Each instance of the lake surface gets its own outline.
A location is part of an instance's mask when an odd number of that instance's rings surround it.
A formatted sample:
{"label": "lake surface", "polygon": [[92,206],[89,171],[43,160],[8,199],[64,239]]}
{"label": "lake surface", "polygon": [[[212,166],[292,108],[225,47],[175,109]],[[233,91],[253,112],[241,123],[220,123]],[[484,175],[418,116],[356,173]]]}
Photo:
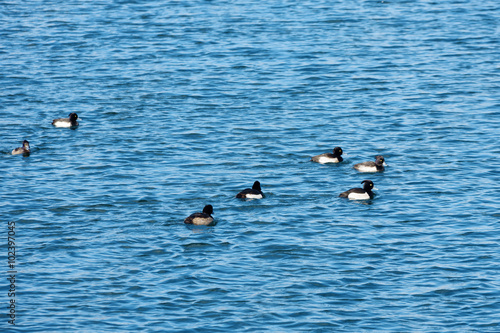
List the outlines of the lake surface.
{"label": "lake surface", "polygon": [[[5,245],[9,222],[16,224],[16,326],[8,323],[7,245],[2,251],[1,331],[53,332],[500,332],[500,26],[500,2],[491,0],[442,1],[71,1],[2,2],[1,6],[0,57],[0,144],[1,221]],[[363,179],[372,179],[377,189],[373,201],[351,201],[337,197],[340,192],[359,186]],[[211,227],[188,227],[182,220],[212,203],[217,224]],[[361,174],[352,168],[355,163],[372,160],[382,154],[388,165],[384,173]],[[311,156],[331,151],[336,145],[344,148],[344,163],[323,165],[309,161]],[[234,195],[259,179],[266,198],[241,202]],[[81,119],[77,129],[53,128],[51,119],[65,117],[75,111]],[[33,151],[29,157],[9,154],[27,138]]]}

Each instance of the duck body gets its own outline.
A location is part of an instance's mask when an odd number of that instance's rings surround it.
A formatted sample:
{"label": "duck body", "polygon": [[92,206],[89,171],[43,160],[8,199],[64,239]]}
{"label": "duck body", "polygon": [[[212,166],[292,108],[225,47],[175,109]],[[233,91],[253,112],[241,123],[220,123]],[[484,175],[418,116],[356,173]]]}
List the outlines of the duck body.
{"label": "duck body", "polygon": [[17,155],[22,154],[26,156],[28,156],[30,153],[30,149],[29,142],[26,140],[23,141],[23,146],[21,147],[16,148],[13,150],[12,151],[12,155]]}
{"label": "duck body", "polygon": [[52,123],[53,126],[58,127],[66,127],[66,128],[78,126],[80,124],[77,122],[78,116],[76,113],[70,113],[69,116],[69,118],[64,118],[54,119]]}
{"label": "duck body", "polygon": [[237,194],[235,198],[248,199],[262,199],[264,196],[262,191],[261,190],[261,186],[259,181],[255,181],[251,189],[249,188],[245,189]]}
{"label": "duck body", "polygon": [[338,163],[343,161],[342,155],[343,153],[342,149],[340,147],[336,147],[333,149],[333,153],[326,153],[318,155],[311,157],[311,161],[316,162],[321,164],[330,163]]}
{"label": "duck body", "polygon": [[361,172],[373,173],[374,172],[382,172],[386,169],[384,168],[385,162],[385,160],[383,156],[376,156],[376,161],[371,161],[355,164],[353,168]]}
{"label": "duck body", "polygon": [[371,191],[374,187],[374,183],[370,180],[365,180],[360,183],[364,184],[363,188],[353,188],[340,194],[339,197],[346,198],[350,200],[366,200],[373,199],[374,195],[375,194]]}
{"label": "duck body", "polygon": [[213,214],[213,206],[211,205],[206,205],[201,213],[197,212],[192,214],[185,219],[184,222],[186,224],[198,225],[202,225],[207,226],[213,224],[214,218],[210,215]]}

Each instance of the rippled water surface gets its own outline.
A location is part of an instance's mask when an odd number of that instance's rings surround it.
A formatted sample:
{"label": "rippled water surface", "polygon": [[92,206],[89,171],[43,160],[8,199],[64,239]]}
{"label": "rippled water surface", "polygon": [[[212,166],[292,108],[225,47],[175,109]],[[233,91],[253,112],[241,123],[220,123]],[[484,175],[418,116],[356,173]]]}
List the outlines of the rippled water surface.
{"label": "rippled water surface", "polygon": [[[69,1],[13,1],[0,3],[0,83],[0,143],[1,221],[5,245],[8,221],[16,223],[16,326],[8,324],[8,280],[3,278],[1,331],[46,332],[192,332],[366,332],[500,332],[500,309],[500,66],[500,4],[494,0],[445,1]],[[339,193],[359,185],[363,179],[371,179],[378,188],[376,198],[364,203],[338,198]],[[217,224],[211,227],[188,227],[182,220],[212,203]],[[360,174],[352,168],[355,163],[371,160],[383,154],[388,165],[384,173]],[[345,151],[343,164],[321,165],[310,161],[310,156],[330,151],[337,145]],[[240,201],[234,195],[259,179],[266,197],[262,200]],[[50,121],[72,113],[79,113],[80,125],[77,129],[54,128]],[[9,154],[27,138],[33,151],[29,157]],[[7,274],[7,246],[1,253],[4,278]]]}

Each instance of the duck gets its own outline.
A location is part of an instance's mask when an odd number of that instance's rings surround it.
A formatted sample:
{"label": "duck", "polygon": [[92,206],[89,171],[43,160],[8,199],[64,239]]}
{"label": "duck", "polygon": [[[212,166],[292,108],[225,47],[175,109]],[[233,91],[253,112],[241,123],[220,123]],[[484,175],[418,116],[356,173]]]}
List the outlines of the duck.
{"label": "duck", "polygon": [[236,198],[257,199],[262,199],[264,196],[262,191],[261,190],[261,185],[259,181],[255,181],[251,189],[249,188],[243,190],[236,195]]}
{"label": "duck", "polygon": [[213,214],[213,206],[211,205],[207,205],[203,208],[203,212],[201,214],[200,212],[194,213],[187,217],[184,221],[185,224],[200,225],[202,225],[207,226],[212,224],[214,220],[211,214]]}
{"label": "duck", "polygon": [[330,163],[338,163],[343,161],[343,158],[340,156],[344,153],[340,147],[336,147],[333,149],[333,153],[326,153],[318,155],[311,157],[311,161],[316,162],[321,164]]}
{"label": "duck", "polygon": [[353,168],[361,172],[381,172],[385,170],[384,166],[386,166],[385,160],[383,156],[379,155],[375,157],[376,161],[375,162],[371,161],[364,162],[356,164],[355,164]]}
{"label": "duck", "polygon": [[341,193],[338,197],[347,198],[350,200],[364,200],[373,199],[374,195],[372,191],[373,188],[374,190],[374,183],[370,180],[363,180],[360,184],[364,184],[363,188],[353,188]]}
{"label": "duck", "polygon": [[30,149],[29,142],[26,140],[23,141],[23,146],[21,147],[16,148],[13,150],[12,151],[12,155],[15,155],[22,154],[26,156],[28,156],[30,153]]}
{"label": "duck", "polygon": [[52,125],[53,125],[57,127],[72,127],[77,126],[80,124],[77,122],[78,116],[76,113],[70,113],[69,116],[69,118],[64,118],[54,119],[52,123]]}

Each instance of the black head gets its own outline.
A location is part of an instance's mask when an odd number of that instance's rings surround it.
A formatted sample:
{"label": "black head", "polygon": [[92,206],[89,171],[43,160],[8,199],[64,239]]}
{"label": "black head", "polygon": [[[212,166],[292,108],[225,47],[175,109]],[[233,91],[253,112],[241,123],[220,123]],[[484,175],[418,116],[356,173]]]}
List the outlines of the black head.
{"label": "black head", "polygon": [[343,152],[341,148],[339,147],[335,147],[333,150],[333,154],[337,156],[339,156],[343,154]]}
{"label": "black head", "polygon": [[208,215],[214,214],[213,213],[213,206],[211,205],[206,205],[203,210],[203,214],[204,213]]}
{"label": "black head", "polygon": [[378,155],[377,157],[376,155],[376,160],[375,164],[380,166],[383,165],[385,160],[383,156]]}
{"label": "black head", "polygon": [[72,121],[76,121],[78,119],[78,115],[75,113],[70,113],[69,116],[69,120]]}
{"label": "black head", "polygon": [[261,186],[259,181],[255,181],[252,187],[252,189],[256,190],[261,191]]}
{"label": "black head", "polygon": [[24,147],[28,146],[29,148],[29,142],[26,140],[24,140],[23,143],[23,147]]}
{"label": "black head", "polygon": [[360,183],[362,184],[364,183],[363,189],[367,192],[371,192],[371,191],[374,187],[374,183],[370,180],[364,180]]}

